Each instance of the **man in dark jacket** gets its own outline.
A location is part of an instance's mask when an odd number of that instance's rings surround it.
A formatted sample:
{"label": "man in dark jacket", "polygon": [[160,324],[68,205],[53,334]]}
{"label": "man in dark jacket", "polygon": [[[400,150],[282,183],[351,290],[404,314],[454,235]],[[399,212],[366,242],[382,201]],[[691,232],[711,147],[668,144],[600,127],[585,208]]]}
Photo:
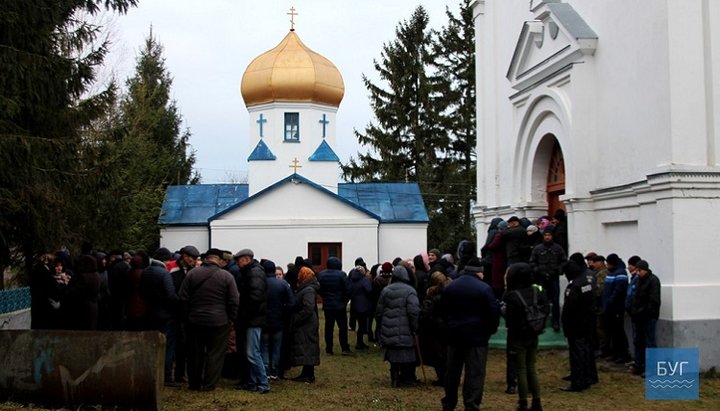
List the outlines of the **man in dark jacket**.
{"label": "man in dark jacket", "polygon": [[533,268],[534,275],[536,283],[542,285],[548,296],[552,304],[552,323],[553,329],[557,332],[560,330],[559,277],[562,265],[568,260],[565,252],[561,246],[554,241],[554,227],[550,225],[545,228],[543,235],[543,242],[534,248],[531,255],[530,263]]}
{"label": "man in dark jacket", "polygon": [[245,375],[241,375],[241,383],[239,388],[264,394],[270,390],[267,376],[262,357],[261,342],[262,328],[266,323],[267,280],[265,272],[259,262],[255,260],[253,251],[249,249],[244,249],[233,255],[240,270],[239,278],[236,278],[239,294],[241,295],[238,319],[238,327],[236,328],[238,353],[246,353],[248,365],[248,375],[244,384]]}
{"label": "man in dark jacket", "polygon": [[276,266],[273,261],[267,260],[263,260],[261,264],[266,274],[267,282],[267,296],[266,319],[265,325],[263,328],[261,340],[262,344],[262,355],[267,374],[271,380],[277,380],[280,373],[280,358],[284,326],[291,312],[295,302],[295,298],[290,286],[285,280],[276,277]]}
{"label": "man in dark jacket", "polygon": [[498,303],[490,286],[482,281],[482,266],[478,258],[472,258],[467,263],[458,277],[445,287],[441,300],[441,310],[446,319],[448,334],[448,365],[444,396],[441,401],[443,410],[454,410],[458,401],[458,390],[461,374],[465,365],[465,374],[463,396],[465,410],[478,410],[483,396],[489,337],[497,331],[500,312]]}
{"label": "man in dark jacket", "polygon": [[[175,364],[174,369],[174,381],[178,383],[185,382],[187,357],[186,350],[186,333],[182,310],[177,310],[171,326],[176,336],[175,339],[174,360]],[[190,244],[180,249],[179,256],[170,272],[175,289],[178,294],[183,281],[191,269],[195,268],[197,260],[200,256],[199,250]]]}
{"label": "man in dark jacket", "polygon": [[364,342],[364,335],[368,333],[368,319],[371,314],[371,298],[372,286],[369,274],[363,266],[359,265],[349,272],[348,276],[350,280],[351,312],[355,317],[357,321],[356,346],[356,350],[365,350],[369,348]]}
{"label": "man in dark jacket", "polygon": [[318,278],[320,285],[320,294],[323,300],[323,309],[325,316],[325,324],[324,335],[326,346],[326,353],[332,355],[333,353],[333,341],[334,327],[336,323],[339,329],[339,341],[343,355],[352,355],[348,342],[348,329],[346,308],[350,293],[350,287],[349,280],[345,272],[342,271],[342,265],[340,260],[335,257],[329,257],[326,265],[327,269],[318,274]]}
{"label": "man in dark jacket", "polygon": [[166,264],[173,261],[173,254],[166,248],[162,247],[157,249],[150,261],[150,265],[143,270],[140,280],[140,292],[147,308],[147,324],[149,329],[160,331],[166,336],[166,344],[164,378],[165,385],[171,386],[175,384],[172,378],[172,369],[176,338],[177,334],[173,328],[173,318],[178,310],[178,297],[172,281],[171,275],[167,268]]}
{"label": "man in dark jacket", "polygon": [[585,390],[597,382],[597,372],[591,338],[594,324],[594,302],[593,287],[588,281],[584,268],[573,261],[570,261],[562,267],[569,282],[566,288],[562,316],[563,331],[568,342],[571,372],[569,386],[560,389],[564,391],[577,392]]}
{"label": "man in dark jacket", "polygon": [[236,285],[231,275],[219,267],[219,262],[222,258],[223,252],[217,249],[211,249],[206,252],[203,265],[189,271],[181,286],[179,297],[187,313],[187,323],[188,377],[190,390],[211,391],[219,381],[232,320],[237,317],[239,298]]}
{"label": "man in dark jacket", "polygon": [[624,323],[625,301],[627,294],[628,282],[628,278],[625,264],[619,256],[613,253],[608,255],[606,260],[609,272],[606,277],[602,299],[602,303],[606,329],[609,337],[612,356],[609,360],[619,364],[624,364],[630,360],[628,349],[627,337],[625,333]]}
{"label": "man in dark jacket", "polygon": [[645,352],[647,348],[656,348],[655,334],[657,321],[658,321],[661,302],[661,283],[657,276],[650,270],[648,262],[644,260],[639,260],[636,265],[638,280],[634,295],[631,303],[630,314],[636,330],[634,345],[635,345],[635,364],[631,370],[633,374],[640,375],[644,373],[645,367]]}
{"label": "man in dark jacket", "polygon": [[505,242],[507,261],[507,266],[521,262],[528,262],[522,258],[523,254],[528,255],[524,252],[528,248],[527,239],[527,230],[520,224],[520,220],[517,216],[513,216],[508,219],[508,229],[503,234]]}

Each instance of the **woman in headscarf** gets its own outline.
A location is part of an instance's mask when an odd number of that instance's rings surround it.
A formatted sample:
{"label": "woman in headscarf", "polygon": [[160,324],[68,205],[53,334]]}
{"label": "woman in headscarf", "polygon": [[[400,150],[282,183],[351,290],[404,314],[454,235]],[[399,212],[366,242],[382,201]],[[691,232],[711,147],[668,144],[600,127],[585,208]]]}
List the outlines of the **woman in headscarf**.
{"label": "woman in headscarf", "polygon": [[301,374],[292,381],[315,383],[315,366],[320,365],[319,328],[318,312],[316,304],[317,294],[320,286],[315,274],[310,268],[303,266],[298,270],[298,287],[295,297],[295,303],[291,319],[292,327],[292,337],[291,360],[292,366],[302,366]]}
{"label": "woman in headscarf", "polygon": [[416,291],[410,284],[410,278],[405,267],[401,266],[393,267],[391,283],[381,291],[375,315],[379,325],[379,342],[385,349],[385,358],[390,364],[391,386],[395,387],[405,384],[415,384],[414,380],[416,357],[415,336],[418,332],[420,307]]}

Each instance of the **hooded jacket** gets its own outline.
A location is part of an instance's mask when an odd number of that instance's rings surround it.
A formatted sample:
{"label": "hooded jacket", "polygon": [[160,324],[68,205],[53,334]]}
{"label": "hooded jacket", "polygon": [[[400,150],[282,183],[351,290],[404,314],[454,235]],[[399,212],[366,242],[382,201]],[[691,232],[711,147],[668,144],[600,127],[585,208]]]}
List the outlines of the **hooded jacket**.
{"label": "hooded jacket", "polygon": [[266,321],[267,297],[267,280],[265,272],[261,265],[257,261],[253,260],[253,262],[242,268],[240,270],[238,289],[240,296],[240,305],[238,315],[239,323],[251,328],[264,326]]}
{"label": "hooded jacket", "polygon": [[537,291],[537,302],[540,307],[545,307],[547,315],[548,302],[545,291],[541,287],[533,285],[532,276],[532,269],[530,265],[526,263],[518,263],[510,266],[507,275],[507,290],[503,298],[506,305],[505,319],[509,338],[530,338],[538,335],[533,331],[525,328],[525,307],[520,298],[521,295],[527,305],[532,305],[533,301],[533,294]]}
{"label": "hooded jacket", "polygon": [[295,296],[290,286],[285,280],[276,278],[275,271],[271,273],[266,273],[267,283],[267,291],[266,320],[264,330],[268,332],[275,332],[283,330],[285,320],[291,312],[295,302]]}
{"label": "hooded jacket", "polygon": [[562,308],[562,325],[564,334],[568,338],[586,338],[591,336],[595,327],[594,317],[595,319],[593,286],[589,282],[584,269],[576,263],[571,261],[566,264],[563,269],[569,282],[565,290],[564,299],[564,304]]}
{"label": "hooded jacket", "polygon": [[406,269],[401,266],[396,266],[393,270],[391,283],[381,291],[376,311],[376,318],[379,325],[379,341],[383,347],[400,348],[414,347],[414,335],[418,332],[420,310],[419,301],[415,289],[409,284],[410,279]]}
{"label": "hooded jacket", "polygon": [[172,279],[170,272],[166,269],[166,265],[161,261],[150,259],[150,265],[143,270],[140,280],[140,292],[147,308],[147,314],[154,327],[158,327],[163,323],[174,317],[179,307],[179,300]]}
{"label": "hooded jacket", "polygon": [[365,314],[370,312],[371,308],[371,299],[372,285],[367,275],[360,270],[356,269],[351,270],[348,276],[350,281],[351,310],[356,313]]}
{"label": "hooded jacket", "polygon": [[334,310],[345,309],[350,296],[350,287],[349,280],[345,272],[341,270],[342,265],[339,259],[335,257],[330,257],[327,261],[327,269],[318,274],[318,279],[320,286],[319,292],[323,299],[323,310]]}

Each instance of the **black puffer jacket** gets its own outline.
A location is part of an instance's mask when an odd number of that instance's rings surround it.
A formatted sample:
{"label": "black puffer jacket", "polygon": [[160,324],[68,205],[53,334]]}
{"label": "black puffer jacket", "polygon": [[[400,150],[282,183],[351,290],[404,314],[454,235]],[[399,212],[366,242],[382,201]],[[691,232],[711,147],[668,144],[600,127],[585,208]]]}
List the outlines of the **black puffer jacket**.
{"label": "black puffer jacket", "polygon": [[240,304],[238,320],[240,324],[250,327],[260,327],[265,325],[266,321],[267,287],[267,279],[264,270],[260,264],[255,260],[250,264],[240,269],[240,282],[238,285],[238,289],[240,296]]}
{"label": "black puffer jacket", "polygon": [[637,322],[646,322],[652,319],[658,319],[661,302],[661,284],[659,279],[651,271],[643,278],[639,278],[633,298],[631,302],[630,313],[632,319]]}
{"label": "black puffer jacket", "polygon": [[295,298],[295,303],[293,313],[291,318],[292,326],[292,335],[291,362],[293,366],[310,365],[320,365],[319,332],[319,325],[317,308],[316,303],[317,294],[320,286],[317,280],[314,278],[298,286]]}
{"label": "black puffer jacket", "polygon": [[390,285],[384,288],[381,293],[376,310],[376,318],[379,325],[379,341],[383,347],[397,348],[414,346],[414,336],[418,331],[420,307],[416,291],[408,282],[410,281],[406,269],[401,266],[396,266],[393,271],[393,277]]}

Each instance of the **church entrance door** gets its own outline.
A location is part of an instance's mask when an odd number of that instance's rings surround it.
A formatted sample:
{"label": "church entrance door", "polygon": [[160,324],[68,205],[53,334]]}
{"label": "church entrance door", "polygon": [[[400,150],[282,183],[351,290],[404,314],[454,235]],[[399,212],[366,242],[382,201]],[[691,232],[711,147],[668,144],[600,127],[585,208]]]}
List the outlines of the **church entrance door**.
{"label": "church entrance door", "polygon": [[548,215],[551,216],[559,209],[566,211],[564,203],[560,200],[560,196],[565,194],[565,176],[564,159],[562,151],[559,144],[556,139],[554,144],[548,170],[547,181],[547,193]]}
{"label": "church entrance door", "polygon": [[318,273],[326,269],[326,262],[329,257],[336,257],[342,260],[342,243],[308,243],[308,255],[309,255],[313,265],[313,270]]}

